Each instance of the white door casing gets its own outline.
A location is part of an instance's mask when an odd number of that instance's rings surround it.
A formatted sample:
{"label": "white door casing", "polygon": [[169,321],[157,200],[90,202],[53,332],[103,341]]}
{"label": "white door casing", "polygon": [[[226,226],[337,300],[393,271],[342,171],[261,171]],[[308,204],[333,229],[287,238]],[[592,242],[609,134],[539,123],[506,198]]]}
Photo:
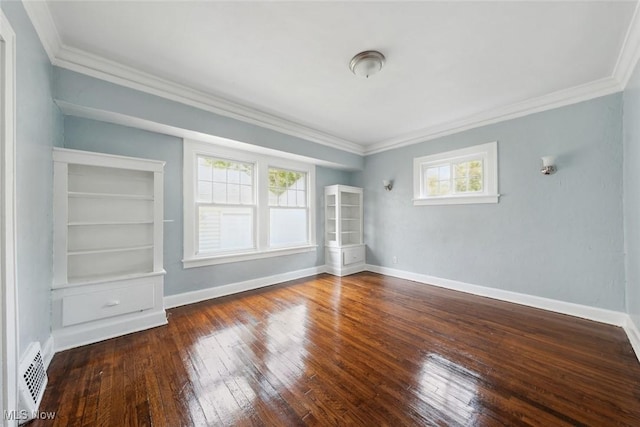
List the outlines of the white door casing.
{"label": "white door casing", "polygon": [[15,243],[15,113],[15,63],[16,47],[15,34],[4,13],[0,9],[0,297],[1,301],[0,312],[0,357],[2,358],[0,400],[1,426],[15,426],[17,421],[4,416],[5,411],[17,411],[17,375],[18,359],[16,266]]}

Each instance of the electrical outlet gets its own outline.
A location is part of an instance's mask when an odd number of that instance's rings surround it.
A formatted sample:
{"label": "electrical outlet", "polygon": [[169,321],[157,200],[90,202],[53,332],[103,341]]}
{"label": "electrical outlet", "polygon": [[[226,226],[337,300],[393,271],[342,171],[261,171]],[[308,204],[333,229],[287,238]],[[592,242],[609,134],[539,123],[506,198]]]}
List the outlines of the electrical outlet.
{"label": "electrical outlet", "polygon": [[393,264],[397,264],[398,262],[397,256],[393,256],[392,260]]}

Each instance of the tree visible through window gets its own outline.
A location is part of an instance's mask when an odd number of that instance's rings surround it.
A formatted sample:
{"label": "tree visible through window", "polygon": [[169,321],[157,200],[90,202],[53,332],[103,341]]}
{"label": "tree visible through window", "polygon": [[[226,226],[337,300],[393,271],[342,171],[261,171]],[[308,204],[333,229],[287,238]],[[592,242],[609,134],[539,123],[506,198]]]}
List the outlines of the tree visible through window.
{"label": "tree visible through window", "polygon": [[185,139],[183,163],[184,225],[184,252],[183,265],[188,268],[242,261],[315,251],[315,165],[290,159],[285,155],[277,157]]}
{"label": "tree visible through window", "polygon": [[471,192],[479,192],[483,191],[483,175],[482,160],[473,160],[466,162],[458,163],[454,165],[454,173],[455,191],[456,193]]}
{"label": "tree visible through window", "polygon": [[499,196],[497,192],[497,143],[493,142],[471,147],[414,158],[414,205],[456,204],[467,203],[497,203]]}
{"label": "tree visible through window", "polygon": [[426,168],[426,187],[428,196],[444,196],[452,194],[483,192],[482,159],[473,160],[455,163],[455,162],[432,166]]}

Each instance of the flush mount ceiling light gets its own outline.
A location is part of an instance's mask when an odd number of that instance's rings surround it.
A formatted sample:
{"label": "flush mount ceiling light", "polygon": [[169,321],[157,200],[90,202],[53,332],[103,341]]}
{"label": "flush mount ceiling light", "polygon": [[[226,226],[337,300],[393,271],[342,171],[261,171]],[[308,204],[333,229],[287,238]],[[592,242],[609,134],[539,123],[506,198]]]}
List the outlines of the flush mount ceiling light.
{"label": "flush mount ceiling light", "polygon": [[357,76],[368,78],[370,76],[380,71],[385,62],[385,58],[383,54],[377,51],[364,51],[354,56],[350,63],[349,67],[353,73]]}

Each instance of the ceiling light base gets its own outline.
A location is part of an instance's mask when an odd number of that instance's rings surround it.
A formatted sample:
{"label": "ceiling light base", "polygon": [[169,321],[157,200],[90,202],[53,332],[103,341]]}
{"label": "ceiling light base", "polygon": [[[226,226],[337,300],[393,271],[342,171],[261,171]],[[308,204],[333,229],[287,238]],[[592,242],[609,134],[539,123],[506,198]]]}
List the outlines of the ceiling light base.
{"label": "ceiling light base", "polygon": [[375,74],[381,70],[384,64],[386,59],[382,53],[372,50],[362,52],[354,56],[351,61],[349,67],[352,72],[357,76],[368,78],[372,75]]}

